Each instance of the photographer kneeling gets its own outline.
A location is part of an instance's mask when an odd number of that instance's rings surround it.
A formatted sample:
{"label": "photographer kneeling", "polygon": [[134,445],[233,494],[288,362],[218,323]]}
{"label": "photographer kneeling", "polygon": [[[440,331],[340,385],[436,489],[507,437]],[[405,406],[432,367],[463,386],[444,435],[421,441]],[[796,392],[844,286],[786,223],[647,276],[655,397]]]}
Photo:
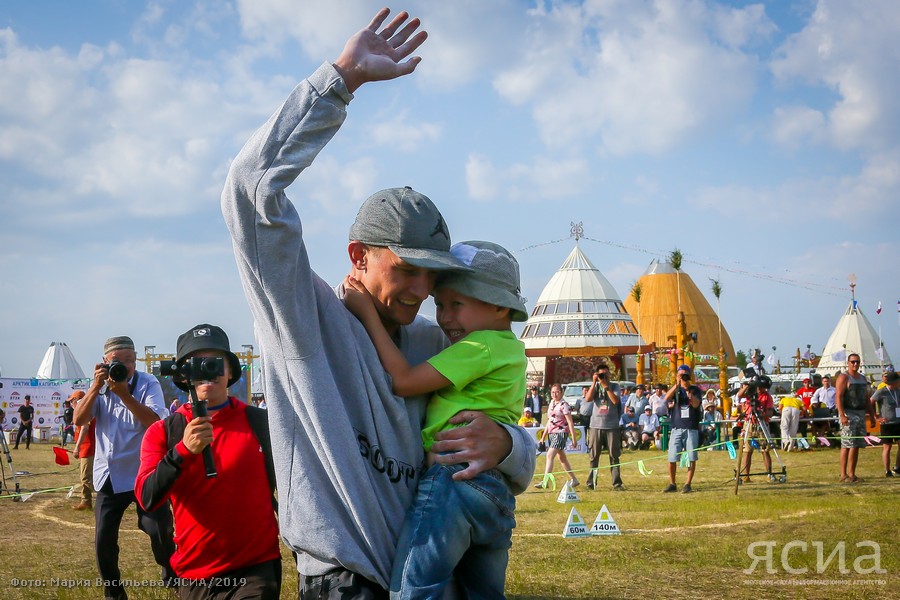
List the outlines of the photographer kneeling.
{"label": "photographer kneeling", "polygon": [[701,416],[701,390],[695,385],[691,385],[691,368],[685,364],[678,367],[676,381],[666,394],[665,399],[667,403],[669,417],[672,427],[669,442],[668,454],[670,483],[664,490],[664,494],[677,491],[675,480],[680,453],[687,452],[690,463],[686,482],[682,489],[682,493],[690,493],[698,457],[699,435]]}
{"label": "photographer kneeling", "polygon": [[274,473],[266,412],[228,396],[228,388],[240,379],[241,366],[237,356],[231,352],[227,336],[221,328],[204,324],[193,328],[178,337],[176,362],[162,364],[163,375],[171,375],[176,386],[191,393],[193,402],[183,404],[169,417],[152,425],[144,437],[135,491],[140,504],[146,511],[171,501],[174,515],[177,548],[170,561],[177,575],[181,598],[229,597],[240,590],[240,596],[278,600],[281,586],[281,560],[274,506]]}
{"label": "photographer kneeling", "polygon": [[742,418],[744,425],[750,431],[744,436],[744,446],[743,450],[745,458],[742,470],[743,477],[742,482],[746,483],[750,481],[750,470],[754,445],[754,440],[762,454],[765,467],[770,481],[774,481],[769,445],[765,436],[756,437],[755,433],[762,427],[768,428],[770,420],[774,412],[774,401],[768,390],[771,386],[771,381],[768,376],[745,373],[749,378],[743,381],[737,395],[741,402]]}

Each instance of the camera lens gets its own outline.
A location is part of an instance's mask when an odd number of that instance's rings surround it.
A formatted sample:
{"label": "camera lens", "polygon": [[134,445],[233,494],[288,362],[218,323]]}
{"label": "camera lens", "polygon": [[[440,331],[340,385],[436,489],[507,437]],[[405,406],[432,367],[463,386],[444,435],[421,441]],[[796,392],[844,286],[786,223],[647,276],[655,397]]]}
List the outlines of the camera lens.
{"label": "camera lens", "polygon": [[115,361],[109,364],[109,378],[115,382],[120,382],[126,380],[128,376],[128,369],[123,363]]}
{"label": "camera lens", "polygon": [[192,358],[192,368],[191,379],[195,381],[211,381],[224,374],[224,359],[215,357],[201,358]]}
{"label": "camera lens", "polygon": [[201,364],[200,369],[201,374],[204,378],[213,379],[218,375],[217,370],[217,364],[215,359],[204,359]]}

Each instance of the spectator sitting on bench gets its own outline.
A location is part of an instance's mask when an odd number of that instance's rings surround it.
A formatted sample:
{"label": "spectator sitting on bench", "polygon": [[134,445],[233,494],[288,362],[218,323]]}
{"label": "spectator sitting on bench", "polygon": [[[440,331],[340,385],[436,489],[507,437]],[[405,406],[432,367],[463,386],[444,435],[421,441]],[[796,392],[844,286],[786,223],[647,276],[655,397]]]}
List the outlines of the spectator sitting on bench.
{"label": "spectator sitting on bench", "polygon": [[[819,440],[820,437],[825,437],[829,436],[831,428],[831,421],[821,420],[823,421],[811,421],[811,428],[812,434],[815,439],[815,445],[820,446],[824,445]],[[812,398],[810,406],[810,416],[814,419],[824,419],[832,417],[831,412],[827,406],[820,399]]]}

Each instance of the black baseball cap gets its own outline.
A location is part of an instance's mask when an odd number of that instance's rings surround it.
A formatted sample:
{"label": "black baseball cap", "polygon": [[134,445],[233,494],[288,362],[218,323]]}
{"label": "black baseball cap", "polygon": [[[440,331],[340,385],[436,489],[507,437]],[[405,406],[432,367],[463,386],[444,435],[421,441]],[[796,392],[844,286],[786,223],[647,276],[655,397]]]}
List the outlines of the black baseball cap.
{"label": "black baseball cap", "polygon": [[[177,343],[176,363],[180,365],[195,352],[206,350],[213,350],[225,352],[230,368],[230,376],[228,382],[229,387],[238,381],[241,376],[241,365],[237,356],[231,351],[227,335],[220,327],[208,324],[199,324],[179,336]],[[173,377],[173,382],[176,386],[185,391],[189,389],[186,383]]]}

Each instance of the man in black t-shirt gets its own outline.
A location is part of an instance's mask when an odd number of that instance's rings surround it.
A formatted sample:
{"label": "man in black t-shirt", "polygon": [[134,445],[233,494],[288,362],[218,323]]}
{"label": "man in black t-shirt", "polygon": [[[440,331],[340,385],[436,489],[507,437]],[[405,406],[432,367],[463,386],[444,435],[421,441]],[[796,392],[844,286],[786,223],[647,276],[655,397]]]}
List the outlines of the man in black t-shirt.
{"label": "man in black t-shirt", "polygon": [[20,420],[20,424],[15,443],[14,449],[18,449],[22,437],[25,436],[26,449],[30,449],[30,445],[32,440],[32,432],[33,426],[34,408],[31,404],[31,400],[30,395],[25,395],[23,406],[19,407],[18,412]]}
{"label": "man in black t-shirt", "polygon": [[677,491],[675,480],[680,453],[687,452],[690,464],[686,481],[682,489],[683,494],[692,492],[691,485],[698,456],[700,422],[702,414],[701,407],[701,390],[696,386],[690,384],[691,376],[691,367],[682,364],[677,371],[675,384],[667,391],[665,398],[668,409],[668,414],[672,428],[670,433],[668,454],[670,483],[664,490],[665,494]]}
{"label": "man in black t-shirt", "polygon": [[75,439],[73,421],[74,409],[69,398],[64,403],[63,424],[61,436],[61,445],[65,448],[68,437]]}

